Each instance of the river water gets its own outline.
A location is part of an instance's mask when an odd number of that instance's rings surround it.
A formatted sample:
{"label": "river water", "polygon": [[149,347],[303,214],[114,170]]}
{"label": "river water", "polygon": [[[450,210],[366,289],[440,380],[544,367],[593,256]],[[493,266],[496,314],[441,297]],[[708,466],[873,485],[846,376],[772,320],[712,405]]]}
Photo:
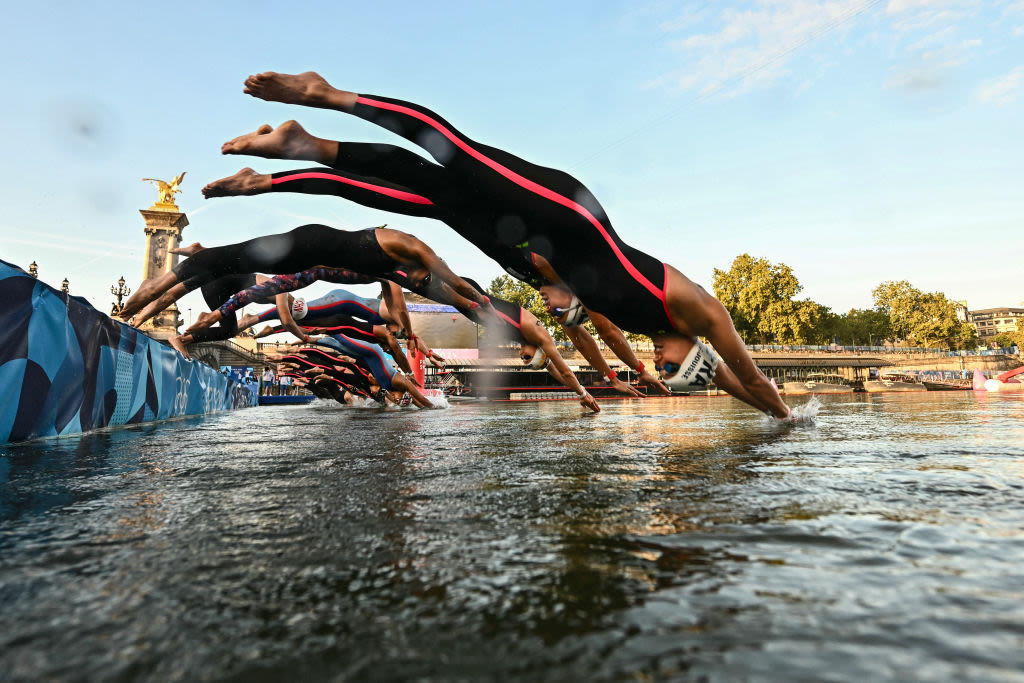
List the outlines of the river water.
{"label": "river water", "polygon": [[0,447],[0,679],[35,680],[520,680],[1024,680],[1024,396],[945,393],[827,396],[816,423],[780,427],[728,397],[605,401],[600,416],[586,416],[576,403],[461,403],[441,412],[356,410],[322,404],[258,408],[64,439]]}

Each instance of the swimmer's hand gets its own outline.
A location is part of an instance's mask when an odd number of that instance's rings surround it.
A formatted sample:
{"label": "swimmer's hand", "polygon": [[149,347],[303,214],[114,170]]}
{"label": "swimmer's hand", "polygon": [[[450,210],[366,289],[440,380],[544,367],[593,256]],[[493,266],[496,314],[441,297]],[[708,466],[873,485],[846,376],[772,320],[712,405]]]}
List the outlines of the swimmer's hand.
{"label": "swimmer's hand", "polygon": [[192,325],[187,328],[187,332],[193,332],[198,330],[207,328],[217,323],[222,319],[222,315],[219,309],[215,311],[201,313],[196,321]]}
{"label": "swimmer's hand", "polygon": [[666,396],[670,396],[671,392],[665,384],[648,370],[645,368],[643,372],[638,375],[639,381],[643,382],[659,393]]}
{"label": "swimmer's hand", "polygon": [[588,408],[595,413],[599,413],[601,409],[600,408],[595,398],[587,391],[580,399],[581,406]]}
{"label": "swimmer's hand", "polygon": [[631,385],[617,378],[608,380],[612,388],[618,392],[633,397],[645,398],[646,396]]}

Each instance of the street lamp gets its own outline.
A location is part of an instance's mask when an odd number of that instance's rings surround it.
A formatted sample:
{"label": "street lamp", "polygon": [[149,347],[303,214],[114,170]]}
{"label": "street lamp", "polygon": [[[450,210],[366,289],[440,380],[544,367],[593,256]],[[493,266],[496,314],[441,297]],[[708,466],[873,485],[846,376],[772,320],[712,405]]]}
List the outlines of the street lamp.
{"label": "street lamp", "polygon": [[122,275],[117,282],[117,286],[111,286],[110,290],[117,298],[116,303],[112,303],[111,316],[117,316],[121,311],[123,306],[122,303],[122,298],[129,295],[131,292],[130,288],[125,288],[125,280]]}
{"label": "street lamp", "polygon": [[38,278],[38,265],[34,260],[29,267],[29,274],[34,278]]}
{"label": "street lamp", "polygon": [[61,291],[66,294],[70,293],[69,292],[69,280],[65,277],[62,282]]}

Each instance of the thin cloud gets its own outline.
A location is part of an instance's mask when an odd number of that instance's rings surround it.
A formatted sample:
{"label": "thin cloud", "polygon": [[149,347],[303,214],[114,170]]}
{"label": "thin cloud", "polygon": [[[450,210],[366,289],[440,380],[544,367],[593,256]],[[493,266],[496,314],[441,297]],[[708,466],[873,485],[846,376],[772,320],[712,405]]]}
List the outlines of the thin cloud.
{"label": "thin cloud", "polygon": [[[727,9],[718,14],[718,29],[689,35],[676,39],[671,45],[687,63],[679,71],[655,79],[652,85],[669,86],[684,90],[694,90],[704,95],[720,92],[732,95],[758,85],[767,85],[787,75],[787,64],[798,49],[828,33],[851,24],[858,16],[881,4],[881,0],[839,0],[825,1],[801,0],[785,3],[768,0],[760,0],[748,9]],[[662,27],[693,27],[692,15],[688,14],[681,18],[664,21]]]}
{"label": "thin cloud", "polygon": [[1016,100],[1024,83],[1024,64],[1015,68],[1005,75],[987,81],[980,86],[977,92],[977,96],[980,101],[986,103],[1000,105],[1008,104]]}
{"label": "thin cloud", "polygon": [[11,244],[39,247],[46,250],[53,250],[75,252],[81,254],[91,254],[110,258],[137,261],[139,256],[133,251],[126,252],[123,245],[113,245],[106,248],[90,247],[72,243],[76,241],[65,236],[61,236],[59,241],[36,239],[25,239],[4,237],[0,239],[0,245]]}

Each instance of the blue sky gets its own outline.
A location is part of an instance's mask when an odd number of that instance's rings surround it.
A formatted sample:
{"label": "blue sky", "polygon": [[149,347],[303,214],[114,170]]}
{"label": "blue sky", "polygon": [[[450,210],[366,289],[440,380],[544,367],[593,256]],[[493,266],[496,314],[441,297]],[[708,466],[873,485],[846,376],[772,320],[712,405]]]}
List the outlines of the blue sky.
{"label": "blue sky", "polygon": [[[38,261],[42,278],[55,285],[68,276],[72,291],[107,311],[110,286],[123,274],[133,288],[141,277],[143,210],[155,200],[155,188],[140,179],[187,173],[177,202],[192,222],[183,237],[212,246],[316,222],[353,229],[386,223],[424,238],[459,272],[486,283],[501,270],[440,223],[378,213],[333,198],[272,195],[204,201],[200,187],[247,165],[266,172],[296,167],[288,162],[219,155],[220,143],[257,127],[294,118],[323,138],[397,142],[397,138],[349,116],[259,101],[241,93],[244,76],[261,71],[318,71],[340,88],[420,102],[440,112],[469,136],[541,164],[567,169],[595,191],[623,239],[670,263],[710,289],[713,268],[725,268],[742,252],[791,265],[809,297],[840,312],[871,305],[871,289],[883,280],[908,279],[919,288],[966,300],[971,308],[1023,305],[1024,238],[1024,1],[879,0],[712,2],[297,2],[287,14],[280,3],[20,3],[7,9],[0,30],[0,61],[6,93],[0,115],[7,136],[0,175],[0,258],[22,266]],[[203,304],[192,294],[180,306],[196,316]]]}

